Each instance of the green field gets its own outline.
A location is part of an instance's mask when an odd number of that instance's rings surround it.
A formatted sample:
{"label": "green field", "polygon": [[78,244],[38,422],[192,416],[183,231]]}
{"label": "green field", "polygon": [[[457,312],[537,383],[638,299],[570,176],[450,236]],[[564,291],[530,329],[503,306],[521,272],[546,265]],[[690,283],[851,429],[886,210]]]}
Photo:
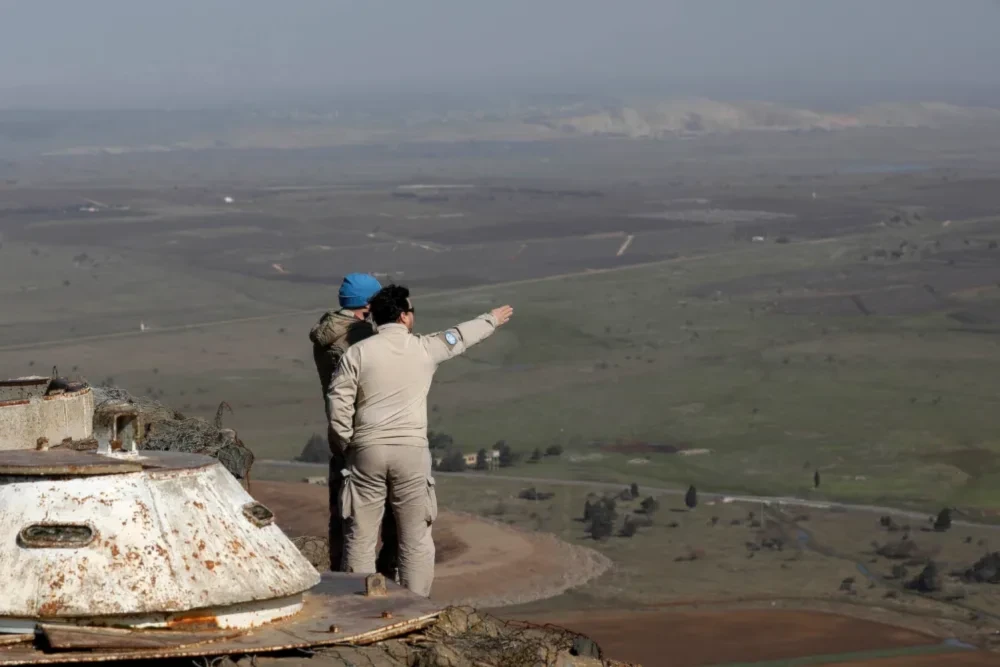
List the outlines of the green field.
{"label": "green field", "polygon": [[[755,290],[738,296],[689,297],[698,286],[805,269],[828,271],[849,270],[863,248],[887,243],[888,237],[871,236],[808,244],[746,246],[711,256],[610,273],[497,288],[432,300],[421,308],[420,325],[436,327],[501,302],[516,304],[516,321],[466,359],[441,370],[434,390],[432,428],[450,433],[469,449],[502,439],[524,453],[556,443],[567,449],[561,461],[522,466],[518,473],[571,478],[656,481],[771,494],[812,492],[814,469],[822,472],[821,493],[831,497],[924,504],[994,505],[1000,498],[995,482],[1000,471],[1000,401],[995,390],[1000,364],[1000,336],[990,330],[971,331],[938,312],[888,317],[855,315],[790,315],[773,312],[774,291]],[[622,454],[596,446],[617,443],[665,443],[712,450],[700,456]],[[939,225],[907,230],[908,236],[926,241]],[[1000,292],[988,289],[972,298],[993,307]]]}
{"label": "green field", "polygon": [[[58,370],[97,383],[108,380],[194,416],[211,417],[222,400],[234,408],[228,422],[260,458],[294,459],[312,434],[325,432],[323,406],[307,333],[322,311],[335,303],[336,285],[347,270],[371,270],[414,287],[418,331],[431,332],[508,302],[517,309],[511,324],[464,358],[441,367],[430,397],[430,426],[469,454],[503,439],[526,459],[536,450],[561,445],[562,457],[517,465],[517,475],[644,483],[938,507],[992,508],[1000,501],[1000,414],[996,379],[1000,364],[1000,183],[995,135],[882,129],[831,135],[742,134],[646,143],[611,138],[504,146],[440,144],[430,153],[411,145],[400,156],[378,147],[274,154],[228,151],[41,160],[13,164],[12,178],[0,187],[0,287],[5,311],[0,327],[0,363],[9,377]],[[850,162],[935,164],[926,172],[890,174],[843,171]],[[695,455],[655,452],[656,446],[708,451]],[[78,208],[93,200],[111,207],[88,213]],[[88,182],[87,164],[107,169]]]}

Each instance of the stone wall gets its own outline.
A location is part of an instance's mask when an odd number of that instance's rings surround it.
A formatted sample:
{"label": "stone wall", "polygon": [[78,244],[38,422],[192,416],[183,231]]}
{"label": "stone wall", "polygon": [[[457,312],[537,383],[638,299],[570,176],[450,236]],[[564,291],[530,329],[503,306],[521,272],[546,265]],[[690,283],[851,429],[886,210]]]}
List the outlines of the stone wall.
{"label": "stone wall", "polygon": [[35,396],[25,399],[0,402],[0,450],[23,449],[35,449],[39,437],[46,437],[51,445],[55,445],[68,437],[78,441],[91,437],[93,425],[94,397],[90,387],[78,391],[46,396]]}

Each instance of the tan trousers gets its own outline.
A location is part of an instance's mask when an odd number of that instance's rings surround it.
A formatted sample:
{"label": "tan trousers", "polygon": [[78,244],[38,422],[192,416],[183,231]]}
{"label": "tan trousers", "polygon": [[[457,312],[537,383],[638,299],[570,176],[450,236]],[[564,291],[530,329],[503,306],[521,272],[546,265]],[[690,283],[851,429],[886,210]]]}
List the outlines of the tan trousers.
{"label": "tan trousers", "polygon": [[347,572],[376,573],[376,546],[388,494],[397,525],[399,542],[398,567],[401,584],[418,595],[428,596],[433,582],[435,549],[432,539],[432,525],[437,516],[437,503],[429,448],[403,445],[372,445],[358,449],[351,447],[348,453],[349,473],[341,491],[341,513],[345,520],[345,568]]}

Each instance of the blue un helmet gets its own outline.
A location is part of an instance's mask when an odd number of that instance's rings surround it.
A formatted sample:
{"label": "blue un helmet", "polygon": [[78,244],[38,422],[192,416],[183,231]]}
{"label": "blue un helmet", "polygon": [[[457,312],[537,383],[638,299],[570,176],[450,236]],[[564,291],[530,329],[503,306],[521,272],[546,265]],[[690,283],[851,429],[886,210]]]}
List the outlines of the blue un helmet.
{"label": "blue un helmet", "polygon": [[342,308],[353,309],[365,308],[370,300],[382,287],[378,280],[373,275],[362,273],[352,273],[345,276],[339,290],[339,303]]}

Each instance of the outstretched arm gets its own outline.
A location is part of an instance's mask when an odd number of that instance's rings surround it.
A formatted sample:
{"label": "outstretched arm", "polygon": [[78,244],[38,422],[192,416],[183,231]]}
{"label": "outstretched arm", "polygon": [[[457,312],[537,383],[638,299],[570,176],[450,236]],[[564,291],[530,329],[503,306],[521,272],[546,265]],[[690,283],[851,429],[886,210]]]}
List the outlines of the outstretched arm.
{"label": "outstretched arm", "polygon": [[337,373],[334,377],[327,399],[328,414],[330,415],[330,427],[338,439],[342,451],[346,451],[353,437],[354,432],[353,425],[358,384],[358,356],[356,348],[350,348],[341,358]]}
{"label": "outstretched arm", "polygon": [[460,324],[445,331],[431,335],[420,337],[422,343],[435,364],[439,364],[447,360],[463,354],[466,350],[492,335],[497,328],[507,323],[513,315],[513,309],[509,306],[503,306],[470,321]]}

